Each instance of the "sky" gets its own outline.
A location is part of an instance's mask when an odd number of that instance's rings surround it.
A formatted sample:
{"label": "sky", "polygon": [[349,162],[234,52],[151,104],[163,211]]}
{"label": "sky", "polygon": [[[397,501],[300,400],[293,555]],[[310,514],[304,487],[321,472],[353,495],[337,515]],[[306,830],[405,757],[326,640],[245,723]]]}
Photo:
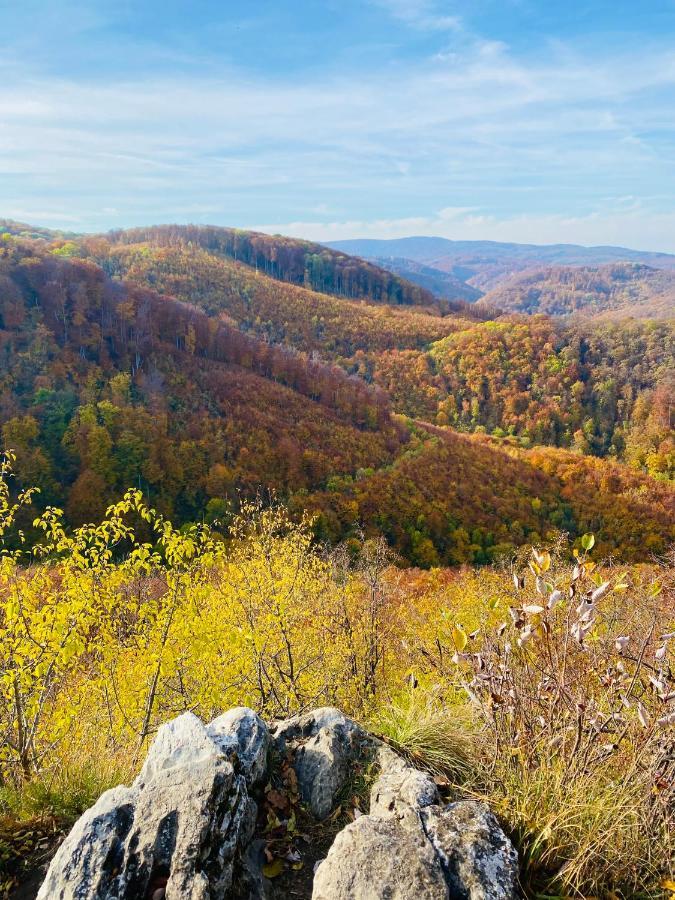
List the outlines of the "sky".
{"label": "sky", "polygon": [[301,0],[144,1],[0,0],[0,216],[78,232],[174,221],[250,227],[319,240],[420,235],[546,243],[613,244],[675,253],[675,0]]}

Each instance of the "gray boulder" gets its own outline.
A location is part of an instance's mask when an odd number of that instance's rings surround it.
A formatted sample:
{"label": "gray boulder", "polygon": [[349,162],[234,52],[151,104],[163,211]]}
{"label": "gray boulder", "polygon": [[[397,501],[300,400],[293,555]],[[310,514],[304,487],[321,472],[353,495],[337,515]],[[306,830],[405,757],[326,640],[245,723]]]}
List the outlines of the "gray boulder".
{"label": "gray boulder", "polygon": [[518,858],[515,849],[504,833],[495,817],[486,805],[473,801],[458,801],[443,808],[432,806],[421,810],[420,815],[424,830],[438,855],[450,890],[450,896],[459,900],[509,900],[516,896],[518,873]]}
{"label": "gray boulder", "polygon": [[[53,859],[37,900],[131,900],[158,895],[170,900],[207,900],[228,895],[235,879],[241,851],[252,841],[257,806],[248,796],[245,774],[236,771],[221,743],[193,714],[186,713],[160,729],[139,775],[130,788],[120,787],[107,792],[79,819]],[[247,739],[238,758],[246,758]],[[243,715],[239,721],[251,721]]]}
{"label": "gray boulder", "polygon": [[324,819],[330,814],[342,789],[346,786],[351,776],[353,763],[360,757],[365,747],[369,745],[367,734],[352,720],[335,708],[325,707],[275,723],[271,729],[277,750],[282,757],[290,750],[298,782],[300,795],[317,819]]}
{"label": "gray boulder", "polygon": [[385,819],[369,815],[358,818],[343,829],[337,836],[324,861],[319,865],[314,878],[312,900],[408,900],[449,900],[448,888],[438,856],[425,835],[420,820],[410,809],[403,816],[401,822],[391,818]]}
{"label": "gray boulder", "polygon": [[430,805],[418,809],[401,802],[395,815],[389,810],[386,817],[371,814],[357,819],[338,834],[326,858],[316,870],[312,900],[437,900],[513,900],[517,895],[517,855],[493,815],[480,803],[465,801],[446,806]]}

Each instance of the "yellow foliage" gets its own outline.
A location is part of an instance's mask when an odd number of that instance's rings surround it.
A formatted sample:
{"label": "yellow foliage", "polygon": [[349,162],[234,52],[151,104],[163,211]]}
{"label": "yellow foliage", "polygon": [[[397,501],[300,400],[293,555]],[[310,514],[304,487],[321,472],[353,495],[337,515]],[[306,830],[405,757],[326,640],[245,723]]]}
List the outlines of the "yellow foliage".
{"label": "yellow foliage", "polygon": [[[60,511],[49,507],[33,525],[43,533],[42,544],[30,554],[0,549],[0,782],[4,789],[58,782],[59,767],[75,772],[81,758],[111,762],[96,770],[95,789],[133,770],[160,723],[188,709],[207,720],[234,705],[250,705],[269,719],[319,705],[335,704],[362,721],[370,721],[408,754],[464,779],[475,765],[477,786],[508,823],[529,866],[577,894],[609,877],[596,866],[598,854],[614,861],[630,858],[632,846],[649,857],[659,819],[644,814],[654,806],[649,778],[629,779],[619,798],[615,795],[635,748],[649,746],[664,712],[666,689],[656,678],[657,692],[625,670],[640,640],[656,662],[666,667],[667,639],[673,628],[672,584],[655,582],[647,566],[611,576],[587,557],[594,536],[585,535],[572,572],[547,550],[533,551],[528,578],[492,569],[418,571],[397,569],[383,541],[355,541],[330,553],[314,544],[310,519],[294,522],[280,506],[243,505],[225,540],[204,525],[178,529],[146,505],[140,491],[129,491],[101,523],[66,532]],[[0,458],[0,541],[8,534],[31,493],[11,494],[12,454]],[[626,883],[643,884],[670,873],[659,861],[668,851],[653,851],[655,862],[620,873]],[[595,723],[621,722],[620,736],[610,754]],[[609,686],[626,680],[628,698],[616,714]],[[572,595],[578,629],[557,646],[552,635],[567,633]],[[593,627],[584,625],[597,605],[604,614]],[[585,734],[579,709],[596,716]],[[557,703],[565,707],[548,721],[544,714]]]}

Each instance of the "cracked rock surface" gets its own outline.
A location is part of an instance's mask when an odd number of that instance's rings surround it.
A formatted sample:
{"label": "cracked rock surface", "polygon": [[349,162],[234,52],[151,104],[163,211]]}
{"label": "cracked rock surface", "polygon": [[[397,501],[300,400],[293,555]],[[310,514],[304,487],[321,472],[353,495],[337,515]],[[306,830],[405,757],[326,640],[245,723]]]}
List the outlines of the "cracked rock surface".
{"label": "cracked rock surface", "polygon": [[334,707],[322,708],[267,726],[253,710],[237,706],[206,725],[187,712],[159,729],[138,777],[130,787],[121,786],[106,792],[77,822],[53,858],[37,900],[279,900],[288,896],[263,875],[268,833],[260,826],[256,832],[257,805],[255,800],[274,776],[271,761],[294,769],[301,798],[313,819],[325,820],[341,801],[357,771],[376,770],[368,814],[359,816],[338,833],[313,878],[306,878],[304,892],[292,895],[314,900],[516,900],[518,861],[515,850],[487,806],[470,800],[443,805],[434,778],[411,764]]}
{"label": "cracked rock surface", "polygon": [[[248,795],[245,772],[237,772],[218,738],[193,715],[188,712],[160,728],[141,771],[131,787],[119,787],[103,794],[97,803],[80,818],[54,857],[37,900],[137,900],[154,894],[154,884],[167,900],[204,900],[228,896],[233,884],[238,851],[252,840],[257,808]],[[261,746],[266,743],[266,727],[258,736]]]}
{"label": "cracked rock surface", "polygon": [[325,707],[275,723],[272,727],[275,746],[281,756],[290,751],[293,755],[301,798],[309,805],[314,816],[320,820],[325,819],[332,811],[339,793],[349,781],[352,765],[362,754],[369,735],[359,726],[334,707]]}
{"label": "cracked rock surface", "polygon": [[401,806],[395,814],[361,816],[338,834],[326,858],[317,868],[311,900],[448,900],[513,900],[517,895],[517,855],[494,817],[484,805],[473,801],[463,801],[447,805]]}

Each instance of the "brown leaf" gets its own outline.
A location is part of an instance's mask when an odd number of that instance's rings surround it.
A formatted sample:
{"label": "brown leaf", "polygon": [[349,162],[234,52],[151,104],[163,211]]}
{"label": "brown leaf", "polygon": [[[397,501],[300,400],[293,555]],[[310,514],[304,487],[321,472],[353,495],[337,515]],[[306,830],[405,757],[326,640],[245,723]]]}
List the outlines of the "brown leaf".
{"label": "brown leaf", "polygon": [[266,798],[268,803],[276,809],[284,811],[289,807],[289,801],[287,795],[273,789],[267,793]]}

